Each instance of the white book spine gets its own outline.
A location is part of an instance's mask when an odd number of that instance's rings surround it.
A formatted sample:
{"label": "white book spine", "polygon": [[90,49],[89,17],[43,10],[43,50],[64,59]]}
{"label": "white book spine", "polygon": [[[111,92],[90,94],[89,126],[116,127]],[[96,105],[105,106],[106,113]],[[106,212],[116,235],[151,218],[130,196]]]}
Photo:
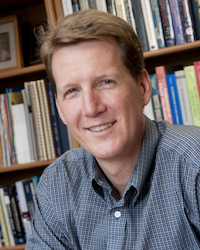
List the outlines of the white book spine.
{"label": "white book spine", "polygon": [[145,105],[143,112],[149,119],[154,120],[155,120],[153,109],[153,106],[151,98],[149,102],[146,106]]}
{"label": "white book spine", "polygon": [[79,0],[80,9],[82,9],[80,10],[89,9],[89,5],[88,0]]}
{"label": "white book spine", "polygon": [[107,9],[106,0],[96,0],[96,2],[97,10],[107,12]]}
{"label": "white book spine", "polygon": [[183,120],[183,124],[186,125],[193,125],[193,121],[190,104],[188,93],[187,85],[185,75],[184,70],[177,70],[179,71],[175,71],[175,74],[177,87],[180,103],[182,115]]}
{"label": "white book spine", "polygon": [[125,6],[124,0],[115,0],[115,4],[117,16],[123,19],[127,22],[127,18]]}
{"label": "white book spine", "polygon": [[151,8],[151,6],[149,0],[143,0],[139,1],[141,2],[142,11],[144,19],[145,26],[147,35],[148,42],[149,44],[149,48],[150,50],[154,50],[158,49],[158,45],[155,31],[153,19]]}
{"label": "white book spine", "polygon": [[73,13],[72,3],[71,0],[62,0],[62,4],[64,16],[66,16]]}

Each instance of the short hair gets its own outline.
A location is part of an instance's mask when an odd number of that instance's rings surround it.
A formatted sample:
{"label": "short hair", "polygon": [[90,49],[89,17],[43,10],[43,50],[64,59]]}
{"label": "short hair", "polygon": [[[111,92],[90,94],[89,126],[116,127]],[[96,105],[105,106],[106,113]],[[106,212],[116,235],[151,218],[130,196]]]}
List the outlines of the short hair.
{"label": "short hair", "polygon": [[45,65],[48,78],[56,96],[56,85],[52,70],[52,56],[55,49],[61,46],[65,46],[69,44],[78,43],[82,41],[91,40],[105,40],[111,37],[115,39],[122,53],[122,59],[125,66],[129,71],[133,77],[137,80],[141,72],[144,67],[144,61],[142,48],[139,40],[137,36],[132,28],[127,22],[120,18],[109,13],[92,9],[88,9],[75,12],[62,18],[55,26],[50,24],[47,30],[42,36],[41,45],[41,56],[42,60]]}

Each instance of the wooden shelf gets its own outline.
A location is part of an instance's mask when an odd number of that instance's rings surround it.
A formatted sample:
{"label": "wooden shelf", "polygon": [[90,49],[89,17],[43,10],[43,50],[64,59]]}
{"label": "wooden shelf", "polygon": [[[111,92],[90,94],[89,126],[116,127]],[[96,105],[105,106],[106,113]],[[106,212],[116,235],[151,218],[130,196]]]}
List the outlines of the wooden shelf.
{"label": "wooden shelf", "polygon": [[55,159],[53,159],[51,160],[43,161],[33,162],[25,164],[21,164],[4,167],[1,167],[0,170],[0,177],[1,175],[0,182],[0,186],[11,183],[15,182],[15,181],[30,177],[31,176],[37,175],[41,174],[45,167],[46,167],[52,163]]}
{"label": "wooden shelf", "polygon": [[21,244],[21,245],[14,246],[10,247],[12,246],[8,247],[0,247],[0,249],[5,250],[24,250],[25,248],[25,244]]}

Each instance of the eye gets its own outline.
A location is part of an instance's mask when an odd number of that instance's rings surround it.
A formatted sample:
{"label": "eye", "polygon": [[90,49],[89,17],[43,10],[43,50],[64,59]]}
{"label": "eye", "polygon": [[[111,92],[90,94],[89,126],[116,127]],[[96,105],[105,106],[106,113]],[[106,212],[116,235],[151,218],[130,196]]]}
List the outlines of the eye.
{"label": "eye", "polygon": [[112,82],[109,80],[106,80],[102,83],[104,84],[108,84]]}
{"label": "eye", "polygon": [[78,89],[74,88],[72,88],[66,92],[68,93],[66,94],[70,94],[76,91]]}

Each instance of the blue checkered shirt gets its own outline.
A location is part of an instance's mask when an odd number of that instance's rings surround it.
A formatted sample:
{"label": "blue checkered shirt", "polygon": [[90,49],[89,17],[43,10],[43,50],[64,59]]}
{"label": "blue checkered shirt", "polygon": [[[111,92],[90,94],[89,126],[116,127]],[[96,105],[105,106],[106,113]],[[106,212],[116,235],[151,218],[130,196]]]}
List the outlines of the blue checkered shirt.
{"label": "blue checkered shirt", "polygon": [[82,148],[68,151],[46,169],[42,176],[36,192],[36,210],[33,222],[33,233],[26,244],[26,250],[34,249],[39,250],[52,249],[59,250],[63,249],[84,250],[149,250],[195,250],[200,249],[200,128],[189,126],[175,126],[165,122],[156,123],[146,118],[145,132],[141,149],[137,163],[127,184],[122,199],[118,201],[113,198],[111,194],[112,190],[104,175],[92,156]]}

